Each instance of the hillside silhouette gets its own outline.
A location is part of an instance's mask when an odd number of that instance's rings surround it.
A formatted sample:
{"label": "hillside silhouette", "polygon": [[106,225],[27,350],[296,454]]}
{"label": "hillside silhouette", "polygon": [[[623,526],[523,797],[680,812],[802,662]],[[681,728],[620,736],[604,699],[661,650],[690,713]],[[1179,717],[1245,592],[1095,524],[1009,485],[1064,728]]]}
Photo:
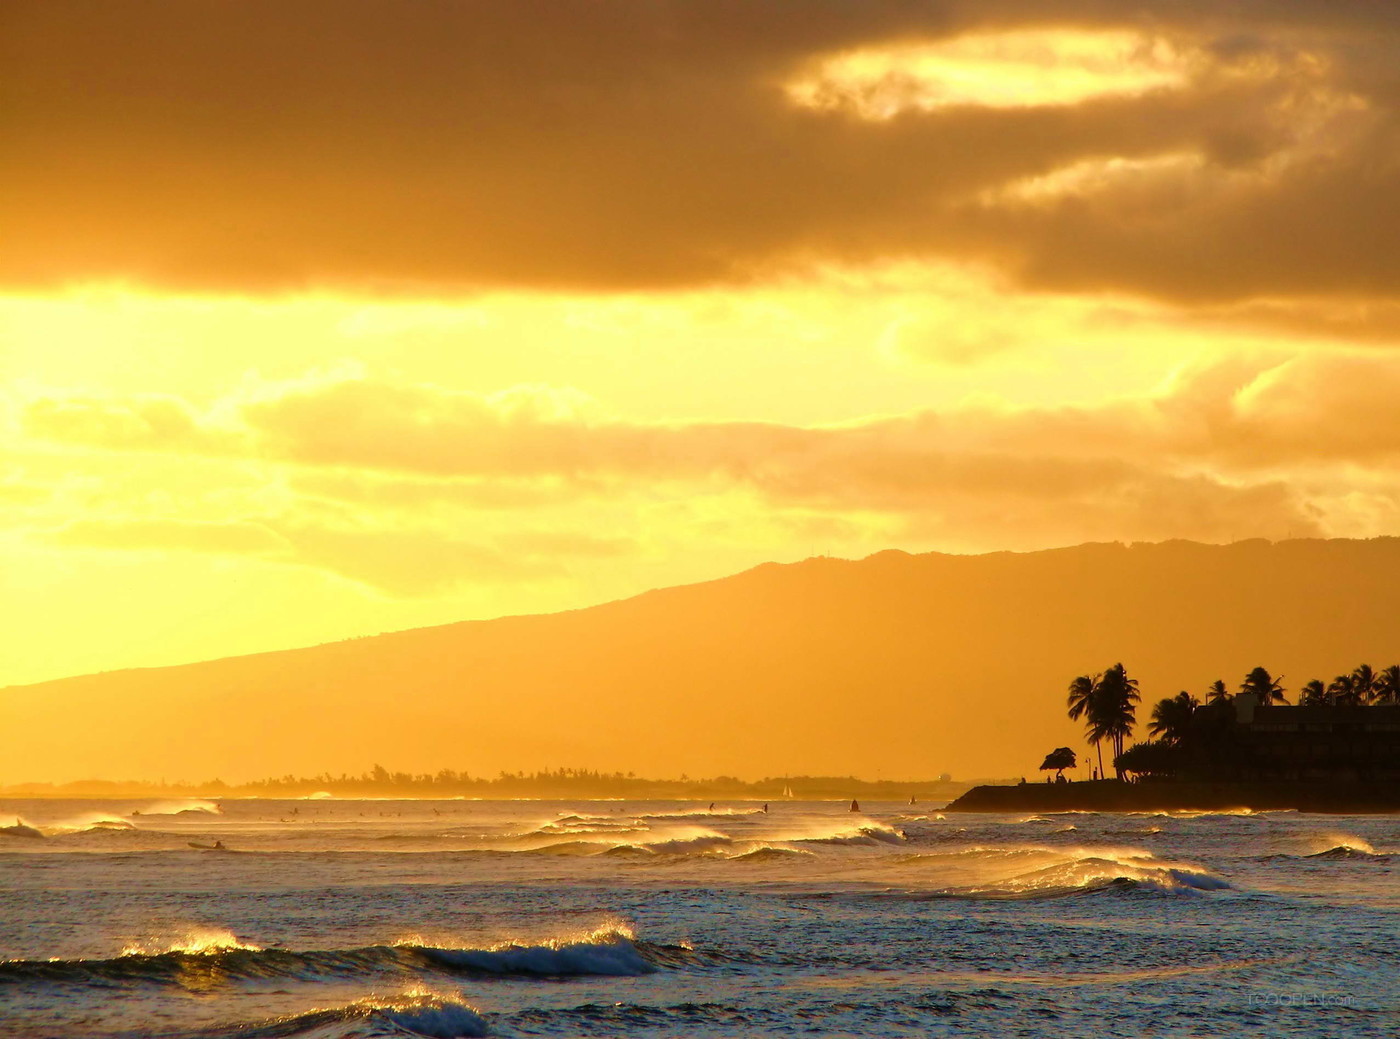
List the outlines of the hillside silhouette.
{"label": "hillside silhouette", "polygon": [[1049,748],[1083,746],[1080,728],[1065,717],[1065,685],[1073,677],[1122,659],[1140,682],[1145,703],[1188,689],[1199,696],[1218,677],[1236,689],[1248,667],[1265,660],[1293,695],[1305,677],[1400,654],[1394,619],[1400,612],[1400,538],[1363,541],[1099,544],[1036,552],[962,556],[884,552],[860,561],[819,558],[789,565],[768,564],[721,580],[667,589],[568,613],[459,623],[307,648],[170,667],[104,673],[0,690],[0,723],[7,734],[0,783],[89,777],[249,779],[269,775],[364,769],[371,761],[417,773],[447,767],[483,776],[521,768],[590,767],[660,776],[797,774],[1031,776]]}

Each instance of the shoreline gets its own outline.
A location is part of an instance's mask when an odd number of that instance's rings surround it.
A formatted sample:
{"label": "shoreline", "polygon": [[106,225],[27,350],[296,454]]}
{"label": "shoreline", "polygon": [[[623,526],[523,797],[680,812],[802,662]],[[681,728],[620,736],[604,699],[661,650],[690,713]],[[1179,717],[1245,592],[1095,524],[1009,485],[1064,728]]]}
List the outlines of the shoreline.
{"label": "shoreline", "polygon": [[1325,814],[1386,814],[1400,812],[1400,788],[1392,784],[1369,786],[1359,783],[1261,783],[1151,782],[1130,783],[1113,780],[975,786],[951,802],[943,811],[977,813],[1100,811],[1110,812],[1169,811],[1292,810]]}

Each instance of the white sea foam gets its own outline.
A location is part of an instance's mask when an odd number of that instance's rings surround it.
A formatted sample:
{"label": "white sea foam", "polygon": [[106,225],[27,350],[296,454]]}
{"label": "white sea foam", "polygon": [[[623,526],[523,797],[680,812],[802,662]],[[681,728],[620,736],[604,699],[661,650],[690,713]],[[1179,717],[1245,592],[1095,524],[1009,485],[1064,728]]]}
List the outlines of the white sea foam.
{"label": "white sea foam", "polygon": [[512,942],[500,943],[485,949],[448,949],[438,948],[427,950],[434,960],[457,968],[500,974],[551,976],[589,975],[636,976],[654,972],[657,968],[645,958],[637,946],[634,933],[626,925],[609,924],[592,931],[528,944]]}
{"label": "white sea foam", "polygon": [[242,940],[225,928],[196,926],[174,935],[153,935],[129,940],[119,954],[124,957],[162,955],[168,953],[178,953],[194,955],[210,955],[234,950],[261,951],[260,946]]}
{"label": "white sea foam", "polygon": [[1165,891],[1208,891],[1231,887],[1227,880],[1196,864],[1163,859],[1140,849],[1100,846],[1061,848],[1033,845],[992,845],[903,857],[902,861],[928,869],[924,892],[943,896],[977,898],[1022,898],[1047,897],[1101,889],[1113,885],[1128,885],[1142,889]]}

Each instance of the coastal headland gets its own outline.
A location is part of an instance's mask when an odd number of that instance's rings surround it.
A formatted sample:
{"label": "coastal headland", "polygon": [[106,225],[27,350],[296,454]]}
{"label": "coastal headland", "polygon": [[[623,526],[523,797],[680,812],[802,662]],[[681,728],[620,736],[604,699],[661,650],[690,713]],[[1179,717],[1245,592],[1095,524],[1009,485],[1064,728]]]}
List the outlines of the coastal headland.
{"label": "coastal headland", "polygon": [[1091,811],[1121,812],[1140,811],[1181,811],[1282,810],[1343,814],[1400,812],[1400,789],[1393,784],[1369,785],[1358,783],[1292,783],[1126,782],[1105,780],[1081,782],[975,786],[951,802],[944,811],[984,813]]}

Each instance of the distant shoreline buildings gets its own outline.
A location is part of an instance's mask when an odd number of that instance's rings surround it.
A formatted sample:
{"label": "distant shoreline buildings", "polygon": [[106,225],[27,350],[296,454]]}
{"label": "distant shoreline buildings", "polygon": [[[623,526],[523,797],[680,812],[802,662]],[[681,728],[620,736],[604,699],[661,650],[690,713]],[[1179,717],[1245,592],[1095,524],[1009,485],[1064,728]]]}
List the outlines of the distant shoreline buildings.
{"label": "distant shoreline buildings", "polygon": [[1316,706],[1271,705],[1263,710],[1252,697],[1242,694],[1233,699],[1239,731],[1237,758],[1218,764],[1241,780],[1344,781],[1363,783],[1400,783],[1400,705]]}

